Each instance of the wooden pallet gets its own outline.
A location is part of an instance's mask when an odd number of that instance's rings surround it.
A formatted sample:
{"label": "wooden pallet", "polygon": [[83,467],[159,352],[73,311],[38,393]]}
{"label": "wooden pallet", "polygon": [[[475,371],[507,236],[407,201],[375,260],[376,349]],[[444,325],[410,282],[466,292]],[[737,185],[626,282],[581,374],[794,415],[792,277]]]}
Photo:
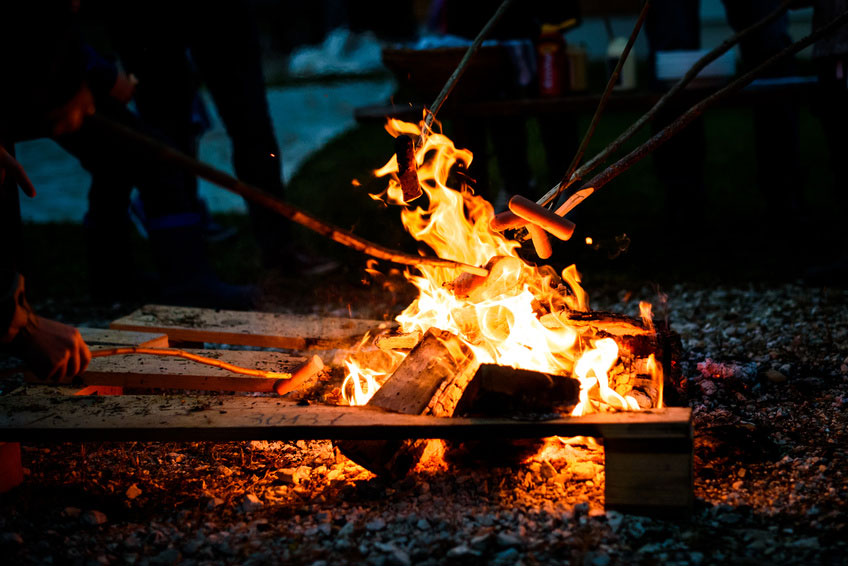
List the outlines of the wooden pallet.
{"label": "wooden pallet", "polygon": [[[492,418],[450,418],[402,414],[371,407],[301,406],[278,396],[267,397],[220,395],[131,395],[101,396],[110,389],[137,388],[270,392],[274,380],[241,376],[216,367],[197,365],[179,358],[134,355],[94,359],[83,377],[83,389],[30,386],[0,398],[0,443],[55,441],[109,441],[288,440],[311,439],[355,440],[525,438],[589,436],[604,439],[606,462],[606,508],[653,514],[686,514],[693,508],[691,410],[674,408],[642,412],[595,414],[577,418],[566,417],[545,421],[522,421]],[[388,326],[376,321],[306,317],[149,306],[114,322],[110,331],[86,329],[83,333],[92,348],[138,345],[164,348],[174,341],[244,344],[294,348],[336,347],[358,343],[365,332]],[[239,365],[282,372],[290,371],[307,358],[275,352],[226,349],[199,352]]]}
{"label": "wooden pallet", "polygon": [[368,332],[382,331],[397,326],[392,322],[347,318],[336,318],[270,313],[263,313],[152,305],[147,305],[128,315],[110,323],[112,329],[140,332],[157,332],[167,334],[171,341],[226,344],[299,350],[336,348],[353,346]]}
{"label": "wooden pallet", "polygon": [[0,441],[151,441],[349,439],[383,440],[417,438],[471,439],[496,438],[538,438],[552,436],[591,436],[605,440],[606,508],[652,513],[688,512],[692,506],[692,442],[691,411],[687,408],[668,408],[654,411],[595,414],[582,417],[566,417],[544,421],[522,421],[487,418],[446,418],[395,413],[371,408],[313,405],[303,406],[275,397],[208,396],[130,396],[96,397],[32,395],[25,392],[0,398]]}

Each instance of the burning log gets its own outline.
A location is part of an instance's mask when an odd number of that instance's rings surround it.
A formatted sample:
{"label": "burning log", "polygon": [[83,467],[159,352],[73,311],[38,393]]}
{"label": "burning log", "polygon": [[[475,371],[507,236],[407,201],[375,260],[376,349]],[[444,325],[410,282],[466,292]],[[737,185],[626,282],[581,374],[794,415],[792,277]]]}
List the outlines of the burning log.
{"label": "burning log", "polygon": [[421,333],[416,331],[409,333],[386,334],[375,337],[374,344],[381,350],[385,351],[402,350],[409,350],[415,347],[421,340]]}
{"label": "burning log", "polygon": [[469,383],[455,410],[455,416],[479,416],[494,415],[514,417],[522,416],[527,417],[553,414],[556,410],[567,411],[575,406],[578,400],[580,386],[578,380],[568,377],[492,364],[481,364],[473,378]]}
{"label": "burning log", "polygon": [[[410,415],[431,414],[437,416],[451,416],[467,384],[477,367],[473,353],[455,336],[448,332],[429,329],[421,341],[409,354],[395,371],[369,401],[366,405]],[[419,460],[426,446],[425,441],[397,440],[393,441],[344,441],[336,444],[347,457],[375,473],[397,477],[405,475]]]}
{"label": "burning log", "polygon": [[[485,417],[494,415],[525,420],[544,420],[570,413],[579,400],[580,382],[574,378],[492,364],[482,364],[468,385],[454,411],[455,416]],[[506,439],[494,437],[486,440],[446,441],[445,458],[454,464],[468,464],[473,462],[498,463],[512,463],[523,460],[539,451],[545,443],[545,439]]]}

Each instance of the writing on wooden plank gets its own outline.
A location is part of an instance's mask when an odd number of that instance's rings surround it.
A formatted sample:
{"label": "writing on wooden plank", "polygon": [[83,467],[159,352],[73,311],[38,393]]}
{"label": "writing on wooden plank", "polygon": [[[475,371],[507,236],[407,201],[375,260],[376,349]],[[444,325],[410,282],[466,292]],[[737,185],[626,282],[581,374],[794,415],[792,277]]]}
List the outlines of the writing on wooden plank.
{"label": "writing on wooden plank", "polygon": [[[138,355],[123,355],[93,359],[82,378],[85,385],[110,385],[134,388],[169,389],[186,389],[224,391],[274,392],[275,378],[245,376],[220,368],[194,362],[186,359],[166,356]],[[186,350],[191,353],[228,362],[232,364],[253,369],[283,373],[291,373],[308,360],[303,357],[291,356],[277,352],[228,350]]]}
{"label": "writing on wooden plank", "polygon": [[[185,389],[218,391],[275,392],[276,378],[240,375],[224,369],[177,357],[133,354],[93,358],[85,373],[79,377],[85,387],[78,394],[120,394],[103,387],[150,389]],[[242,367],[279,373],[293,373],[307,361],[306,357],[292,356],[278,352],[227,350],[185,350],[186,352],[224,361]],[[31,375],[27,382],[48,384],[52,382],[40,381]]]}
{"label": "writing on wooden plank", "polygon": [[109,327],[116,329],[166,333],[171,340],[297,349],[324,349],[349,346],[355,344],[369,331],[373,333],[393,327],[394,323],[367,319],[335,318],[277,313],[262,313],[151,305],[147,305],[128,315],[112,322]]}
{"label": "writing on wooden plank", "polygon": [[447,418],[422,415],[407,415],[366,407],[315,405],[302,406],[278,397],[203,395],[55,396],[24,393],[17,395],[0,396],[0,441],[131,440],[231,440],[276,439],[284,440],[350,438],[373,439],[424,438],[487,438],[495,434],[507,438],[533,438],[551,436],[574,436],[650,438],[653,431],[663,433],[667,438],[690,439],[691,410],[687,408],[670,408],[637,412],[601,413],[578,417],[565,417],[544,421],[521,421],[499,418]]}

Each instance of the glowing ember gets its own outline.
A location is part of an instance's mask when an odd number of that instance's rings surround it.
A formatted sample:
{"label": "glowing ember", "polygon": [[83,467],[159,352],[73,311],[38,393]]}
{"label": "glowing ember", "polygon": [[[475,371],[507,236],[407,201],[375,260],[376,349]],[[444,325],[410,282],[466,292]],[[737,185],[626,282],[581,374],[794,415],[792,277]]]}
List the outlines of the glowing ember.
{"label": "glowing ember", "polygon": [[[580,402],[572,414],[578,415],[598,410],[637,410],[641,407],[635,398],[626,393],[622,395],[610,387],[608,373],[619,359],[619,347],[612,338],[597,338],[591,325],[575,325],[570,322],[571,312],[588,310],[588,299],[580,284],[579,274],[573,264],[558,275],[550,266],[531,266],[515,253],[520,244],[489,228],[494,209],[490,204],[463,186],[458,190],[450,188],[451,174],[458,168],[467,169],[473,159],[470,151],[456,148],[451,140],[440,132],[437,122],[415,154],[420,184],[428,198],[421,199],[426,207],[402,207],[401,216],[405,228],[415,239],[428,245],[440,257],[489,268],[488,277],[472,276],[453,269],[421,266],[418,274],[407,273],[407,278],[419,289],[419,295],[397,318],[402,332],[424,332],[431,327],[452,332],[469,346],[481,363],[492,363],[578,378],[581,384]],[[402,354],[388,367],[364,369],[351,359],[346,362],[348,370],[343,389],[346,400],[352,404],[363,404],[402,360]],[[390,177],[386,192],[371,197],[392,204],[405,205],[397,172],[397,157],[393,158],[374,174]],[[385,127],[392,136],[405,134],[418,139],[422,126],[391,119]],[[650,323],[650,305],[643,302],[642,315]]]}

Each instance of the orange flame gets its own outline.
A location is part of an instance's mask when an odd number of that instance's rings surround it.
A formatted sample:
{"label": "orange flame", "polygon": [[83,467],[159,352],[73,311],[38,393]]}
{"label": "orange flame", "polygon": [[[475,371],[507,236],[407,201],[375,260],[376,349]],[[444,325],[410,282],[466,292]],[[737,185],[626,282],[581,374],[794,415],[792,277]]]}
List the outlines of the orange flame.
{"label": "orange flame", "polygon": [[[467,168],[473,158],[470,151],[456,148],[451,140],[441,133],[438,121],[415,152],[420,184],[426,196],[423,206],[402,208],[401,215],[403,224],[412,237],[430,247],[440,257],[478,266],[487,265],[488,277],[473,277],[454,269],[421,265],[418,274],[407,273],[406,277],[419,289],[419,295],[397,318],[402,332],[424,332],[430,328],[450,331],[467,344],[481,363],[492,363],[562,375],[575,375],[582,384],[580,402],[575,410],[577,415],[600,408],[636,411],[640,407],[633,397],[620,395],[609,386],[608,371],[618,360],[618,345],[610,338],[594,340],[592,328],[570,324],[570,313],[588,310],[588,296],[580,285],[580,276],[573,264],[559,275],[549,266],[531,266],[516,254],[521,244],[488,227],[494,212],[490,204],[464,187],[457,190],[450,188],[451,172],[457,166]],[[347,399],[354,404],[360,404],[372,387],[371,383],[390,374],[394,367],[376,374],[349,362],[345,388],[354,392]],[[397,159],[394,155],[375,175],[388,177],[387,191],[371,197],[390,204],[405,205],[399,180]],[[419,139],[422,126],[390,118],[385,128],[393,137],[403,134]],[[598,387],[597,399],[590,399],[590,391]],[[366,380],[364,385],[356,386],[358,380]]]}

